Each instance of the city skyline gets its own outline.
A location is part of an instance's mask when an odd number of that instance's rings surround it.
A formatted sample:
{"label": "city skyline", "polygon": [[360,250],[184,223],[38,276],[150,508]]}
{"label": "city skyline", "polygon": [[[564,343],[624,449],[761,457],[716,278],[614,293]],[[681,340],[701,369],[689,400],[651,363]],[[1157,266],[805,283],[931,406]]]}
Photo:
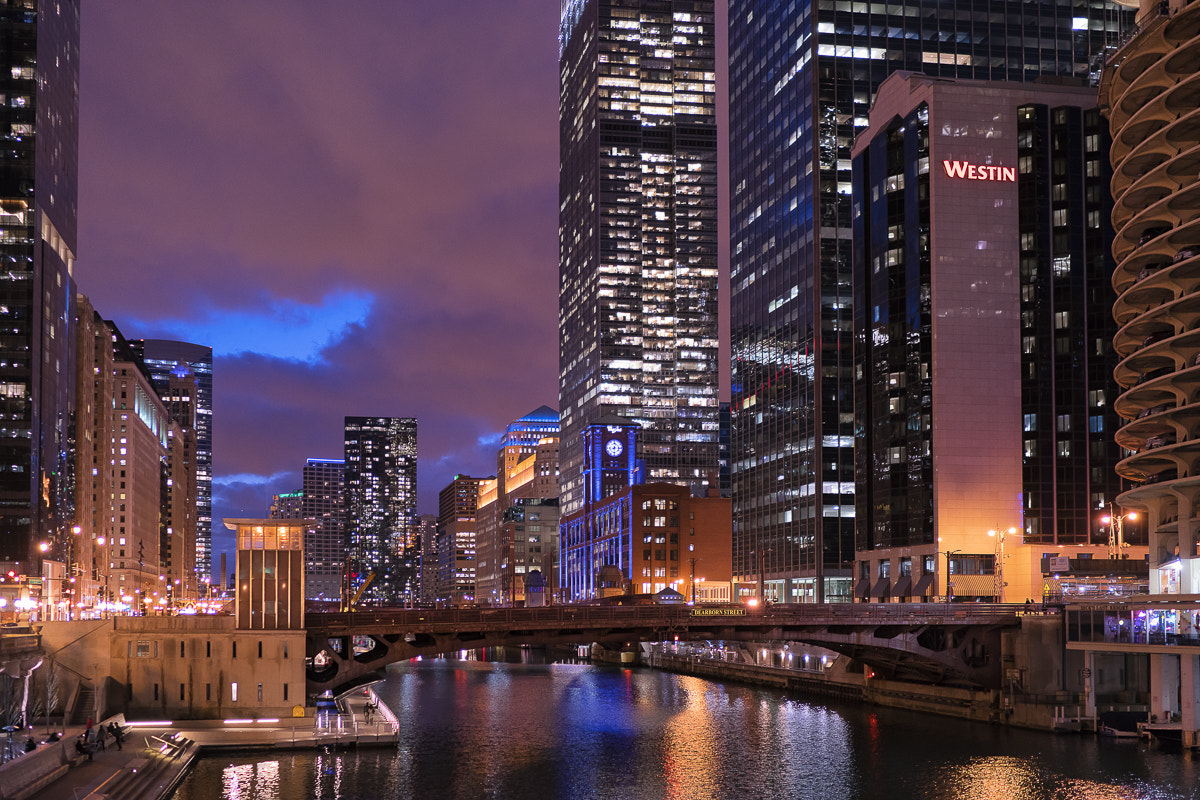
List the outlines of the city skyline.
{"label": "city skyline", "polygon": [[[214,348],[213,518],[265,514],[273,494],[298,489],[306,458],[340,458],[344,415],[415,416],[422,426],[418,513],[437,511],[437,491],[457,473],[489,474],[506,422],[539,405],[557,406],[557,9],[530,4],[455,3],[451,9],[364,3],[335,18],[293,6],[242,7],[187,3],[133,10],[126,3],[87,4],[82,15],[80,252],[76,280],[98,309],[133,337],[180,339]],[[214,565],[231,541],[219,522],[214,529]],[[308,55],[318,48],[335,56],[318,65]],[[471,59],[444,59],[448,51],[475,53]],[[512,353],[520,353],[521,371],[511,369]],[[480,395],[503,400],[481,405]]]}

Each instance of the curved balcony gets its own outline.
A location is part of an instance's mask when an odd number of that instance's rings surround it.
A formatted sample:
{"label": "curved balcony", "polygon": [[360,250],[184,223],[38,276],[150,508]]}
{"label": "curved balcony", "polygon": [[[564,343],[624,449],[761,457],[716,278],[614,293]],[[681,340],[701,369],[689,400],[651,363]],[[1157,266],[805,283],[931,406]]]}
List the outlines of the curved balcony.
{"label": "curved balcony", "polygon": [[1142,253],[1131,256],[1123,265],[1124,269],[1114,272],[1114,289],[1120,297],[1118,304],[1124,317],[1114,317],[1123,326],[1132,315],[1140,314],[1152,307],[1169,303],[1187,293],[1200,277],[1200,252],[1192,248],[1183,248],[1170,259],[1165,260]]}
{"label": "curved balcony", "polygon": [[1133,383],[1115,400],[1114,410],[1122,417],[1131,422],[1174,408],[1179,408],[1200,402],[1200,364],[1194,364],[1179,371],[1169,370],[1157,377]]}
{"label": "curved balcony", "polygon": [[1118,296],[1112,311],[1120,327],[1112,342],[1120,361],[1113,375],[1122,390],[1113,407],[1125,421],[1114,437],[1125,453],[1116,472],[1136,485],[1117,499],[1122,506],[1147,511],[1152,523],[1152,560],[1161,563],[1156,550],[1179,550],[1186,558],[1196,557],[1200,534],[1200,0],[1173,0],[1170,6],[1146,6],[1138,21],[1142,29],[1110,62],[1102,78],[1101,95],[1112,129],[1114,256],[1117,262],[1111,283]]}

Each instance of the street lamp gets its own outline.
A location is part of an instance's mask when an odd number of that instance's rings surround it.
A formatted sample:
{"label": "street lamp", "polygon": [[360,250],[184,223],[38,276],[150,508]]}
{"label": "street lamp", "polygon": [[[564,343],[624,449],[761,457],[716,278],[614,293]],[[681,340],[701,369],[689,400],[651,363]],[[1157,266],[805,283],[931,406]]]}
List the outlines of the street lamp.
{"label": "street lamp", "polygon": [[1006,535],[1014,535],[1018,532],[1014,526],[1004,529],[999,527],[988,531],[988,536],[996,538],[996,562],[994,570],[994,579],[995,585],[994,594],[996,602],[1003,603],[1004,588],[1006,584],[1003,576],[1005,553],[1004,555],[1004,543]]}
{"label": "street lamp", "polygon": [[1102,523],[1109,526],[1108,539],[1109,559],[1117,559],[1121,551],[1125,546],[1123,535],[1123,524],[1126,519],[1131,520],[1137,520],[1137,513],[1133,511],[1123,514],[1117,514],[1113,504],[1109,503],[1109,513],[1101,518]]}
{"label": "street lamp", "polygon": [[104,590],[101,604],[101,608],[103,613],[103,618],[109,618],[112,614],[113,599],[111,595],[109,580],[109,576],[111,564],[106,546],[107,540],[103,535],[96,538],[96,543],[101,549],[101,555],[103,559],[101,567],[103,571],[104,581]]}
{"label": "street lamp", "polygon": [[79,596],[83,587],[81,581],[77,582],[76,578],[78,558],[80,547],[77,542],[77,537],[81,536],[82,528],[79,524],[72,527],[73,536],[69,540],[67,567],[67,590],[70,594],[67,603],[67,619],[74,619],[72,612],[73,608],[81,613],[82,607]]}
{"label": "street lamp", "polygon": [[950,577],[952,572],[951,563],[952,555],[963,552],[960,548],[959,550],[949,550],[943,551],[946,557],[947,566],[946,577],[946,603],[952,602],[952,582]]}

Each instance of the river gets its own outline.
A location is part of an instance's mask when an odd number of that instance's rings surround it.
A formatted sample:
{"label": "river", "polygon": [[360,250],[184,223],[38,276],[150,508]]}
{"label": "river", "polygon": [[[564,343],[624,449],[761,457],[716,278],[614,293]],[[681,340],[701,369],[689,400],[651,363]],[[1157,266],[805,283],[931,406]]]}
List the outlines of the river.
{"label": "river", "polygon": [[374,800],[378,798],[497,799],[524,798],[622,800],[724,798],[845,798],[859,800],[1111,800],[1138,798],[1200,800],[1200,757],[1146,743],[1027,731],[863,705],[835,702],[654,671],[571,663],[514,663],[468,660],[434,660],[395,665],[375,690],[401,719],[398,747],[328,752],[305,751],[237,757],[225,754],[200,759],[171,800]]}

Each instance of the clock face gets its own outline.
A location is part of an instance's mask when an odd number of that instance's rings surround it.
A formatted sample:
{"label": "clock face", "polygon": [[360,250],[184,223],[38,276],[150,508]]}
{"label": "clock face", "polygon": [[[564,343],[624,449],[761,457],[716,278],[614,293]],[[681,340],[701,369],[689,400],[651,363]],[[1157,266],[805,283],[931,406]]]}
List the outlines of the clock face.
{"label": "clock face", "polygon": [[605,449],[608,454],[613,457],[616,457],[621,455],[623,451],[623,445],[619,439],[610,439],[606,444]]}

